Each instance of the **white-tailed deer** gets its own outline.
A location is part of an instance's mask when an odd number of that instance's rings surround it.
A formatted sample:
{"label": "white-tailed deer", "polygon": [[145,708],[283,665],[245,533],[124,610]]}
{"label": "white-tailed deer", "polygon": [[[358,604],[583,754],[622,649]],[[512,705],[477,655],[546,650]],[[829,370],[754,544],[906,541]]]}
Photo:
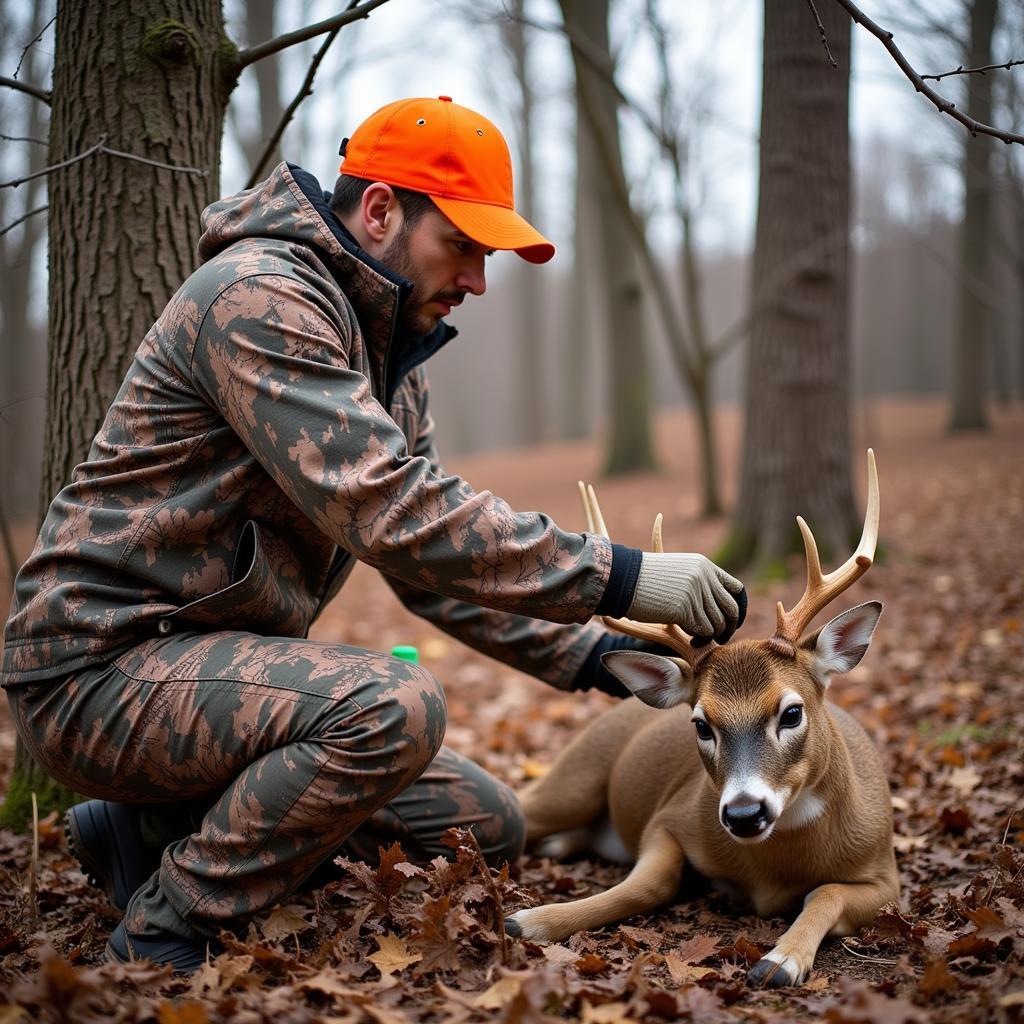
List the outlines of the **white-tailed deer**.
{"label": "white-tailed deer", "polygon": [[[605,654],[605,664],[635,694],[598,718],[561,754],[548,773],[521,793],[529,844],[548,837],[549,851],[558,856],[609,838],[618,841],[634,867],[622,883],[589,898],[522,910],[507,918],[507,931],[534,941],[553,941],[636,914],[649,912],[675,897],[685,864],[745,897],[762,917],[800,911],[774,948],[750,970],[750,980],[775,985],[798,984],[807,976],[823,937],[857,933],[900,888],[893,850],[890,794],[880,758],[864,731],[846,712],[824,700],[831,675],[850,671],[864,656],[882,608],[879,602],[864,603],[843,613],[804,639],[802,634],[815,615],[871,567],[877,539],[880,500],[873,453],[868,450],[869,498],[863,533],[856,553],[838,569],[823,577],[814,538],[798,516],[807,556],[807,587],[801,600],[788,612],[779,603],[776,633],[769,639],[695,649],[680,628],[606,619],[610,628],[669,645],[679,657],[624,651]],[[590,529],[608,535],[594,494],[581,486]],[[661,551],[660,515],[655,525],[654,549]]]}

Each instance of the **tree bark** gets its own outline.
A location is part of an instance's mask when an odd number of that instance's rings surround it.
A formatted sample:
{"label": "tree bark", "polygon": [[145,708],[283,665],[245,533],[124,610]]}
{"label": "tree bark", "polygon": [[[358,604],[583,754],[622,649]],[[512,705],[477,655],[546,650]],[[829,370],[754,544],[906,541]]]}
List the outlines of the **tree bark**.
{"label": "tree bark", "polygon": [[[627,215],[617,197],[626,188],[617,117],[618,99],[612,85],[573,49],[578,100],[593,123],[594,132],[605,139],[616,158],[611,173],[598,179],[602,283],[598,307],[610,326],[608,339],[610,400],[608,436],[606,440],[605,472],[610,475],[653,469],[655,465],[651,427],[652,402],[648,374],[647,343],[644,335],[643,292],[635,248],[632,242]],[[566,26],[586,37],[610,61],[607,0],[559,0]]]}
{"label": "tree bark", "polygon": [[[49,175],[49,260],[50,302],[48,394],[40,518],[86,452],[127,369],[135,349],[175,289],[192,272],[201,211],[218,195],[220,146],[227,100],[236,78],[236,49],[225,34],[220,0],[119,0],[102,4],[63,2],[58,6],[49,153],[50,165],[80,154],[103,139],[112,148],[172,164],[206,169],[204,178],[99,154]],[[42,808],[66,805],[72,796],[53,784],[22,750],[18,754],[0,825],[23,825],[32,789],[40,795]]]}
{"label": "tree bark", "polygon": [[848,243],[850,174],[848,121],[850,18],[836,5],[817,5],[838,68],[833,68],[825,57],[814,18],[803,4],[782,4],[765,0],[760,172],[752,294],[764,294],[772,272],[830,233],[844,240],[767,296],[752,326],[746,372],[746,416],[740,494],[730,537],[717,558],[736,570],[752,563],[763,573],[779,570],[787,553],[802,549],[794,517],[800,513],[811,524],[826,560],[842,553],[860,528],[851,488],[849,402]]}
{"label": "tree bark", "polygon": [[[951,379],[952,397],[949,431],[988,430],[985,401],[988,362],[992,354],[992,313],[983,295],[990,283],[990,249],[993,178],[991,166],[993,139],[963,134],[963,159],[965,199],[959,242],[960,277],[953,371]],[[973,0],[970,9],[970,46],[966,66],[977,67],[992,63],[992,39],[997,13],[997,0]],[[983,123],[991,123],[992,101],[992,79],[990,75],[971,74],[967,76],[967,114]]]}
{"label": "tree bark", "polygon": [[[520,260],[517,272],[520,306],[518,313],[519,336],[516,363],[519,375],[516,406],[518,411],[517,440],[523,444],[538,444],[544,436],[544,392],[545,368],[540,287],[541,281],[537,267]],[[518,89],[519,107],[517,134],[519,172],[515,191],[517,209],[528,222],[534,223],[536,210],[534,165],[532,141],[534,96],[527,65],[527,42],[524,21],[524,0],[511,0],[509,17],[501,19],[503,38],[512,62]]]}
{"label": "tree bark", "polygon": [[50,175],[49,228],[50,310],[48,408],[41,504],[42,513],[86,451],[125,373],[135,349],[173,292],[194,268],[194,249],[202,209],[216,197],[219,184],[219,152],[227,99],[234,82],[234,47],[226,36],[219,0],[121,0],[103,5],[62,3],[58,11],[49,158],[52,164],[83,152],[102,138],[112,148],[172,164],[205,169],[205,177],[163,170],[101,154]]}

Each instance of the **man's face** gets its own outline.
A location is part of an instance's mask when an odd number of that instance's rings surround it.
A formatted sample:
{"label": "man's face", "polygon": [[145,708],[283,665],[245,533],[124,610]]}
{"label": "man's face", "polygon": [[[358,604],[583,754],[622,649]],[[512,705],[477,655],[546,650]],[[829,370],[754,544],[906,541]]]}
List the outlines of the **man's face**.
{"label": "man's face", "polygon": [[428,210],[410,228],[403,220],[391,242],[386,247],[379,259],[391,269],[409,280],[414,286],[404,309],[403,325],[411,334],[422,335],[432,332],[442,318],[463,301],[467,293],[482,295],[486,289],[485,260],[490,251],[464,234],[438,210]]}

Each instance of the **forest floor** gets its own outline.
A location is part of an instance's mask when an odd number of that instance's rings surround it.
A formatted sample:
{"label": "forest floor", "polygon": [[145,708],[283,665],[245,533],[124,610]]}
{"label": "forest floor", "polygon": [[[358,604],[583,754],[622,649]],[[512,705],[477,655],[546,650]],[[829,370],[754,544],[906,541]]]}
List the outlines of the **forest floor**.
{"label": "forest floor", "polygon": [[[886,558],[832,610],[880,597],[886,608],[869,653],[853,673],[835,680],[829,694],[864,725],[881,750],[891,786],[903,896],[856,938],[824,940],[810,978],[799,988],[760,991],[745,984],[745,970],[776,942],[786,922],[759,919],[717,894],[686,894],[662,911],[544,946],[501,937],[500,914],[531,903],[577,899],[621,880],[625,869],[593,859],[562,863],[526,855],[509,876],[486,876],[464,840],[455,865],[413,870],[394,852],[377,871],[350,864],[339,881],[252,922],[247,933],[192,978],[179,979],[147,966],[101,964],[102,945],[119,916],[76,869],[55,819],[41,821],[34,897],[29,896],[33,848],[28,837],[0,831],[0,1024],[26,1019],[152,1021],[162,1024],[334,1021],[350,1024],[474,1024],[478,1022],[618,1024],[640,1020],[769,1021],[822,1018],[832,1022],[1024,1021],[1024,405],[994,411],[991,434],[948,438],[938,401],[877,402],[857,413],[855,475],[863,499],[863,450],[869,442],[878,454]],[[600,694],[564,695],[466,650],[403,611],[376,575],[360,566],[344,592],[315,626],[314,636],[385,650],[398,643],[417,644],[423,662],[446,686],[449,710],[447,742],[516,787],[543,771],[574,733],[613,701]],[[658,420],[664,472],[602,482],[599,494],[613,539],[645,546],[654,513],[664,511],[667,547],[713,552],[728,523],[698,519],[693,431],[685,414]],[[556,445],[449,461],[476,487],[493,489],[521,509],[542,509],[566,527],[581,526],[574,481],[599,475],[596,445]],[[743,636],[756,639],[773,631],[775,600],[791,601],[803,582],[754,586]],[[723,480],[736,480],[738,417],[722,413]],[[15,737],[5,707],[0,713],[0,789],[9,775]]]}

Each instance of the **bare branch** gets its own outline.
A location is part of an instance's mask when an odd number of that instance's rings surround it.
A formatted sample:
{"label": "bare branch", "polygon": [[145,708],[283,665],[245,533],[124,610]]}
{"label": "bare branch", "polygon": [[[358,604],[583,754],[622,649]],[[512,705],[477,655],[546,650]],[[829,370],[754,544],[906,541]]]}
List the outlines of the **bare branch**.
{"label": "bare branch", "polygon": [[1024,144],[1024,135],[1001,130],[977,121],[958,109],[955,104],[938,93],[926,84],[893,41],[893,33],[880,27],[849,0],[835,0],[850,16],[853,20],[879,39],[892,56],[896,63],[918,91],[924,94],[939,110],[963,124],[973,136],[982,134],[1001,139],[1005,144],[1015,143]]}
{"label": "bare branch", "polygon": [[49,174],[84,160],[93,155],[101,153],[117,158],[140,163],[162,169],[202,176],[207,176],[209,172],[202,169],[185,166],[171,165],[107,147],[104,138],[81,154],[23,177],[0,183],[0,188],[17,187],[26,182]]}
{"label": "bare branch", "polygon": [[6,234],[17,226],[31,217],[47,210],[49,206],[43,205],[32,210],[26,213],[8,225],[0,229],[0,237]]}
{"label": "bare branch", "polygon": [[29,50],[36,42],[40,40],[45,31],[56,21],[56,14],[40,30],[36,35],[23,49],[17,66],[14,73],[13,78],[17,79],[19,73],[25,58]]}
{"label": "bare branch", "polygon": [[815,5],[814,0],[807,0],[809,6],[814,16],[821,38],[824,47],[829,60],[833,68],[838,68],[838,64],[831,54],[827,39],[826,33]]}
{"label": "bare branch", "polygon": [[1024,59],[1014,59],[1008,61],[1004,64],[987,65],[983,67],[965,69],[961,66],[954,70],[934,75],[930,75],[926,74],[921,76],[922,81],[927,80],[932,80],[939,81],[946,77],[963,74],[971,74],[976,73],[985,74],[987,71],[1001,69],[1009,69],[1015,66],[1024,65]]}
{"label": "bare branch", "polygon": [[208,170],[182,165],[174,165],[158,161],[117,150],[101,145],[100,152],[117,158],[139,163],[161,169],[169,170],[174,172],[190,174],[205,177],[209,174]]}
{"label": "bare branch", "polygon": [[5,86],[24,93],[42,101],[47,104],[51,104],[52,94],[48,91],[43,89],[6,76],[0,76],[0,86]]}
{"label": "bare branch", "polygon": [[48,145],[48,140],[25,136],[10,136],[0,133],[0,140],[14,142],[26,142],[44,146]]}
{"label": "bare branch", "polygon": [[281,50],[341,27],[352,22],[366,18],[375,9],[383,5],[388,0],[366,0],[366,2],[313,25],[281,35],[255,47],[239,51],[237,67],[241,70],[253,63]]}
{"label": "bare branch", "polygon": [[297,94],[283,113],[277,126],[265,145],[252,169],[245,188],[252,188],[259,179],[265,166],[300,104],[313,92],[312,84],[319,66],[330,47],[339,34],[341,25],[331,31],[313,58],[304,80]]}

